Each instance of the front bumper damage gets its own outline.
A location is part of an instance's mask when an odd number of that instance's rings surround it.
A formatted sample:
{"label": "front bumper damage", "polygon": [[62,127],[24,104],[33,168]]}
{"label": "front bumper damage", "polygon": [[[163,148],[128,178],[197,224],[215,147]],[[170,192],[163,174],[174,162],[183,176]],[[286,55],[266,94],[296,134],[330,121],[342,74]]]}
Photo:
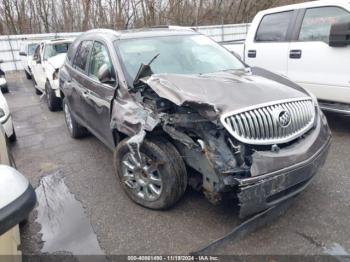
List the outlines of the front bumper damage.
{"label": "front bumper damage", "polygon": [[[257,104],[263,104],[269,101],[278,101],[286,96],[286,89],[282,86],[275,84],[274,92],[270,92],[267,96],[255,97],[256,93],[264,93],[264,87],[259,85],[250,86],[251,78],[247,79],[237,75],[228,74],[209,77],[192,77],[165,74],[142,79],[143,85],[134,88],[131,93],[121,88],[117,89],[111,113],[111,128],[129,137],[128,144],[130,151],[137,155],[140,144],[150,136],[163,136],[174,144],[187,166],[196,172],[190,176],[189,183],[195,189],[202,190],[211,203],[219,203],[225,195],[237,197],[241,218],[255,214],[296,195],[304,189],[325,161],[330,143],[331,135],[327,122],[322,112],[317,109],[316,122],[311,130],[292,141],[284,144],[274,145],[250,145],[239,141],[231,136],[219,121],[221,115],[225,112],[229,112]],[[308,95],[296,86],[288,96],[295,98],[304,97]],[[232,87],[239,88],[236,93],[232,91]],[[209,79],[212,86],[207,89]],[[242,72],[242,75],[252,77]],[[216,88],[221,91],[217,93]],[[255,100],[250,98],[254,96]]]}
{"label": "front bumper damage", "polygon": [[282,170],[279,172],[265,175],[256,182],[250,182],[244,179],[240,180],[239,191],[240,191],[238,195],[240,208],[240,217],[242,218],[261,211],[277,204],[302,192],[309,184],[312,178],[323,165],[326,159],[329,150],[330,140],[329,140],[320,151],[316,153],[313,157],[302,163],[297,165],[293,168]]}
{"label": "front bumper damage", "polygon": [[253,156],[253,164],[251,168],[252,172],[262,174],[253,177],[237,179],[238,185],[238,197],[240,209],[239,216],[243,218],[279,204],[285,200],[294,196],[300,193],[307,187],[314,176],[323,165],[327,157],[331,141],[331,134],[326,121],[324,115],[320,112],[322,120],[319,120],[315,129],[299,142],[285,149],[281,149],[278,153],[270,152],[256,152]]}

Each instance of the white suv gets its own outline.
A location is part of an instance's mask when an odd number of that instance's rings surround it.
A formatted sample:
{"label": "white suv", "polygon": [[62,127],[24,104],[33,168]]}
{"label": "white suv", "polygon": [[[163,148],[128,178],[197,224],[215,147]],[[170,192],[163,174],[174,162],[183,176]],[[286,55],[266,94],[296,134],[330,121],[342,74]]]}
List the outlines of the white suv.
{"label": "white suv", "polygon": [[38,45],[39,44],[34,42],[31,42],[27,43],[23,46],[22,47],[20,52],[19,53],[19,54],[22,58],[22,62],[23,66],[26,76],[27,79],[31,79],[32,77],[31,60],[32,62],[34,52]]}
{"label": "white suv", "polygon": [[74,39],[57,39],[53,40],[48,40],[43,42],[39,44],[34,53],[32,64],[33,77],[35,83],[36,93],[39,94],[45,93],[47,98],[48,106],[51,111],[55,111],[61,109],[61,99],[58,82],[58,73],[60,68],[63,64],[69,47],[73,40]]}

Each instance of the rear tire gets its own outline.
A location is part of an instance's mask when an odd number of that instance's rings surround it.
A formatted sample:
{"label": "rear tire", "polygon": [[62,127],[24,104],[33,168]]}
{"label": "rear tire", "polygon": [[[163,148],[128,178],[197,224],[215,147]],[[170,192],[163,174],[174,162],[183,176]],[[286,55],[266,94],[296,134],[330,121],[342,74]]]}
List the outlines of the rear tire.
{"label": "rear tire", "polygon": [[86,136],[88,133],[87,129],[81,125],[76,121],[74,117],[71,113],[71,111],[67,103],[66,98],[63,101],[63,109],[65,117],[66,124],[69,132],[72,138],[80,138]]}
{"label": "rear tire", "polygon": [[[148,208],[157,210],[171,208],[183,195],[187,186],[187,173],[185,165],[178,151],[171,143],[164,139],[145,139],[140,148],[140,152],[143,160],[139,167],[133,160],[132,156],[127,143],[127,139],[123,139],[118,145],[114,153],[114,159],[113,159],[115,170],[120,180],[122,186],[127,195],[135,202],[140,205]],[[133,164],[135,164],[135,169],[132,169]],[[152,172],[148,170],[156,170]]]}
{"label": "rear tire", "polygon": [[61,99],[56,97],[54,90],[51,87],[50,83],[47,81],[45,85],[46,96],[49,110],[53,112],[61,109]]}
{"label": "rear tire", "polygon": [[40,95],[43,93],[35,87],[35,94]]}
{"label": "rear tire", "polygon": [[1,92],[4,93],[8,93],[9,92],[8,85],[4,85],[6,86],[1,87]]}
{"label": "rear tire", "polygon": [[25,74],[27,79],[29,80],[33,78],[32,77],[25,69]]}
{"label": "rear tire", "polygon": [[17,139],[17,137],[14,129],[13,127],[13,132],[11,136],[9,138],[9,142],[14,143]]}

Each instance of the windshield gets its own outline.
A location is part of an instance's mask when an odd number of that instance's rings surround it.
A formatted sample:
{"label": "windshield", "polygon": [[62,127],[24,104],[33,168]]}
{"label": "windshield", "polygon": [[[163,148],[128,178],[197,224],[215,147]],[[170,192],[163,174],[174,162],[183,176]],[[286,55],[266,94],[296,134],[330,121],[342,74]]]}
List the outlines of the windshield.
{"label": "windshield", "polygon": [[44,60],[46,60],[51,57],[55,56],[62,53],[67,53],[69,46],[72,43],[61,43],[57,44],[54,44],[46,45],[44,55]]}
{"label": "windshield", "polygon": [[116,42],[116,47],[123,65],[127,80],[130,86],[131,86],[141,64],[147,64],[155,55],[160,54],[151,64],[152,71],[155,73],[193,74],[204,74],[227,70],[243,69],[244,65],[227,50],[209,38],[201,35],[191,35],[189,36],[170,36],[146,38],[120,40]]}
{"label": "windshield", "polygon": [[39,44],[34,43],[33,44],[29,44],[28,47],[28,55],[31,56],[34,54],[35,50],[38,45]]}

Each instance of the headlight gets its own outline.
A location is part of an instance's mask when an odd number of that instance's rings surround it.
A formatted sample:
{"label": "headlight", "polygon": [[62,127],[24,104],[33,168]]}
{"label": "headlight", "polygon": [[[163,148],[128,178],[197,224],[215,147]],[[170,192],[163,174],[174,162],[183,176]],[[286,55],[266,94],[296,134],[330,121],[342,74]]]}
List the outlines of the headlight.
{"label": "headlight", "polygon": [[1,119],[4,115],[5,117],[5,113],[3,109],[0,109],[0,117]]}
{"label": "headlight", "polygon": [[56,69],[54,73],[53,74],[53,80],[57,80],[58,78],[59,69]]}

